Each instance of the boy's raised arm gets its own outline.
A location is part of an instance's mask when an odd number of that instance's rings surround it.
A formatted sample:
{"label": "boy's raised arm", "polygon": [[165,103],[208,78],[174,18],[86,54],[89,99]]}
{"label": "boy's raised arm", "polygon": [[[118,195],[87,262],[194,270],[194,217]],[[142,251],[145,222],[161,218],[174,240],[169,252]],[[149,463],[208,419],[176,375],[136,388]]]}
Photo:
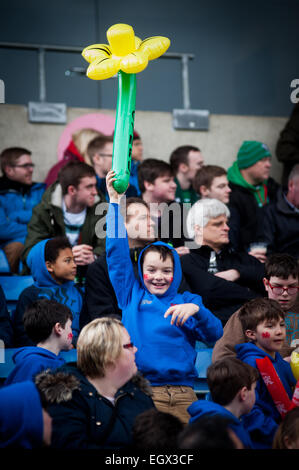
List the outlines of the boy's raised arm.
{"label": "boy's raised arm", "polygon": [[130,252],[126,230],[120,208],[120,203],[122,195],[116,192],[112,184],[115,179],[115,172],[111,170],[107,173],[106,181],[107,189],[110,201],[107,217],[106,257],[107,261],[109,276],[117,298],[118,302],[120,308],[124,308],[129,300],[133,287],[136,280],[130,256]]}

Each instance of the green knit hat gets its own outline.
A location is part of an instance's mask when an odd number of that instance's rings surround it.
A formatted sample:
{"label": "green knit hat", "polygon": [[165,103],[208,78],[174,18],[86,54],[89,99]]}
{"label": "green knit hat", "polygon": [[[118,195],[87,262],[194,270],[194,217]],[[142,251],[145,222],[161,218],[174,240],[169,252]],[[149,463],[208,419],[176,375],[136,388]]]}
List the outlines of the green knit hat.
{"label": "green knit hat", "polygon": [[267,145],[263,143],[256,141],[244,141],[239,150],[237,156],[237,163],[239,169],[244,169],[249,167],[253,165],[260,160],[267,157],[271,157],[270,151]]}

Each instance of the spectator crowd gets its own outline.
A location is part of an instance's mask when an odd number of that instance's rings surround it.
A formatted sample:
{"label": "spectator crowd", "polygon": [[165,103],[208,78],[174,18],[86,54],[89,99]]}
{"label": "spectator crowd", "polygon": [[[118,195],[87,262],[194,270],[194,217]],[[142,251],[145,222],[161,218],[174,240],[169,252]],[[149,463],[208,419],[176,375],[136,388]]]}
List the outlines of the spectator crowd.
{"label": "spectator crowd", "polygon": [[[10,279],[32,275],[32,285],[22,291],[14,311],[8,313],[6,293],[0,286],[0,337],[6,348],[15,348],[12,370],[0,384],[0,447],[33,449],[45,446],[57,449],[299,449],[299,411],[296,405],[297,381],[290,363],[299,342],[299,139],[297,106],[277,142],[277,158],[285,164],[282,185],[270,176],[272,156],[267,144],[257,141],[243,141],[229,169],[206,161],[202,151],[194,145],[183,145],[173,150],[168,161],[144,157],[141,136],[134,130],[130,182],[125,194],[118,194],[113,186],[116,176],[112,170],[113,138],[90,129],[83,129],[73,135],[61,161],[48,171],[45,183],[33,181],[34,166],[30,150],[20,147],[5,148],[0,155],[2,175],[0,179],[0,248],[8,263]],[[213,352],[206,374],[208,391],[205,397],[196,392],[197,366],[204,348]],[[76,354],[76,362],[67,362],[61,352],[73,350]]]}

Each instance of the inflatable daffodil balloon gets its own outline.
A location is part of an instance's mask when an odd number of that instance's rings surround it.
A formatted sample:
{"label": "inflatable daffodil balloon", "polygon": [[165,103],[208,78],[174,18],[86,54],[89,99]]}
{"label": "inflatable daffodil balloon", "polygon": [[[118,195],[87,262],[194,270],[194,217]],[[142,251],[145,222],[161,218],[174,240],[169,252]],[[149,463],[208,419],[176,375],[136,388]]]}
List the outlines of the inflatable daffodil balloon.
{"label": "inflatable daffodil balloon", "polygon": [[299,380],[299,353],[295,351],[293,351],[291,355],[291,361],[290,363],[292,371],[294,376],[297,381]]}
{"label": "inflatable daffodil balloon", "polygon": [[148,38],[142,41],[141,39],[135,36],[133,28],[129,25],[125,24],[115,24],[108,29],[107,34],[109,45],[103,44],[97,44],[89,46],[83,50],[82,55],[90,64],[87,70],[87,76],[94,80],[102,80],[110,78],[118,73],[118,94],[114,138],[112,168],[116,174],[116,180],[113,187],[120,193],[124,193],[128,186],[130,173],[135,111],[136,93],[136,74],[144,70],[147,66],[149,60],[153,60],[164,54],[171,44],[168,38],[159,36]]}

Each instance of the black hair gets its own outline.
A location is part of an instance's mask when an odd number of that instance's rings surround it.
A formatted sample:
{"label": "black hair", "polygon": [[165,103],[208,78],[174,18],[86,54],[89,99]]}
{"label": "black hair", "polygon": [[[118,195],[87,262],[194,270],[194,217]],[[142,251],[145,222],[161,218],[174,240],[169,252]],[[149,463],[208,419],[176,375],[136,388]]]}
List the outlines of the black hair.
{"label": "black hair", "polygon": [[54,325],[59,322],[62,327],[65,327],[66,322],[73,319],[71,311],[68,307],[53,300],[45,299],[38,299],[31,304],[25,311],[23,318],[24,329],[29,338],[36,344],[46,340],[51,335]]}
{"label": "black hair", "polygon": [[230,420],[218,415],[213,416],[205,416],[199,419],[195,422],[187,425],[180,435],[178,437],[178,449],[234,449],[236,448],[232,440],[229,432],[230,428],[230,423],[233,424]]}
{"label": "black hair", "polygon": [[45,261],[54,262],[55,262],[59,255],[60,251],[65,249],[68,248],[72,249],[72,247],[67,237],[62,236],[60,237],[55,237],[51,239],[48,240],[45,245],[44,255],[45,257]]}
{"label": "black hair", "polygon": [[297,260],[292,256],[288,254],[284,253],[277,253],[269,255],[265,263],[265,277],[269,280],[271,276],[275,276],[284,279],[288,279],[289,276],[293,276],[295,279],[299,279],[299,265]]}
{"label": "black hair", "polygon": [[162,160],[149,158],[140,163],[138,170],[138,183],[141,193],[145,193],[145,189],[144,180],[150,183],[154,183],[157,178],[167,176],[173,177],[174,175],[173,171],[169,163]]}
{"label": "black hair", "polygon": [[160,254],[160,258],[164,261],[165,261],[167,257],[170,257],[174,268],[174,257],[171,248],[169,248],[163,245],[154,245],[152,244],[147,247],[144,250],[141,257],[140,262],[142,269],[143,267],[144,259],[146,254],[150,252],[156,252]]}
{"label": "black hair", "polygon": [[139,449],[173,449],[177,448],[177,438],[180,432],[183,430],[184,426],[180,419],[169,413],[162,412],[154,408],[152,408],[143,412],[136,417],[133,427],[133,447]]}

